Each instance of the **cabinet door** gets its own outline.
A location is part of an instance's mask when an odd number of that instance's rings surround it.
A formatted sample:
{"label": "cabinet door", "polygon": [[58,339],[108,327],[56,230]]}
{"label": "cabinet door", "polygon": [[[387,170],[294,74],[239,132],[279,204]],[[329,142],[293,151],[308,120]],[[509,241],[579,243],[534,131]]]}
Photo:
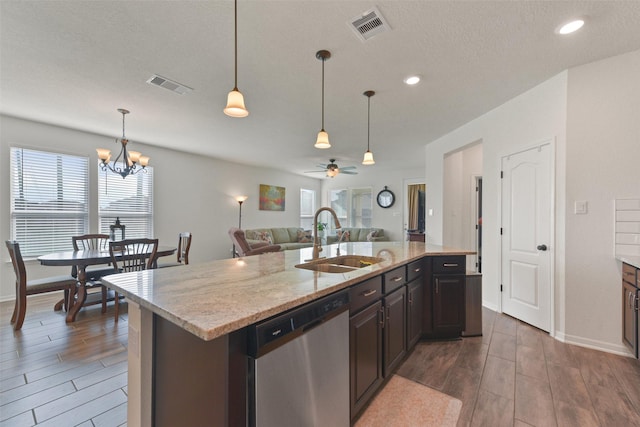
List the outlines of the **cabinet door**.
{"label": "cabinet door", "polygon": [[634,356],[638,357],[638,315],[636,309],[636,305],[637,289],[633,286],[625,281],[622,282],[623,326],[623,342],[631,349]]}
{"label": "cabinet door", "polygon": [[424,288],[421,276],[420,277],[407,285],[408,295],[407,308],[408,306],[408,313],[407,317],[408,321],[408,351],[420,340],[422,334],[423,318]]}
{"label": "cabinet door", "polygon": [[400,288],[384,298],[384,304],[385,320],[383,325],[384,331],[384,363],[385,367],[384,372],[385,377],[390,374],[401,361],[406,354],[407,348],[407,323],[406,286]]}
{"label": "cabinet door", "polygon": [[379,301],[350,318],[350,400],[351,418],[353,419],[379,387],[383,380],[383,355],[382,351],[383,347],[382,327],[381,323],[382,317],[382,302]]}
{"label": "cabinet door", "polygon": [[465,321],[465,275],[434,275],[433,288],[433,323],[434,335],[441,337],[458,337],[464,329]]}

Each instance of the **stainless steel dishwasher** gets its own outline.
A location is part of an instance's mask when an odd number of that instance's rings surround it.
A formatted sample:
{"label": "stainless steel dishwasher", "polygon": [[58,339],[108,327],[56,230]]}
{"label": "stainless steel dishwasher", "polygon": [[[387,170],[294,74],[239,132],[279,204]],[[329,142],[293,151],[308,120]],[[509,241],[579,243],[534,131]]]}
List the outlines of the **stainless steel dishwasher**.
{"label": "stainless steel dishwasher", "polygon": [[349,291],[341,291],[253,326],[249,330],[250,379],[249,414],[249,425],[259,427],[326,427],[348,427],[350,423],[349,404],[349,322],[348,311]]}

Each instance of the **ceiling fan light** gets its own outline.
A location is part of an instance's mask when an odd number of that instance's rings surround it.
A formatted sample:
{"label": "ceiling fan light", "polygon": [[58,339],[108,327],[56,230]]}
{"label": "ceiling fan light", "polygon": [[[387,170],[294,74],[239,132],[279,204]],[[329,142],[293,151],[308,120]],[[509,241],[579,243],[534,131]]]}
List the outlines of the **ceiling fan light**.
{"label": "ceiling fan light", "polygon": [[316,142],[314,146],[319,149],[327,149],[331,147],[329,140],[328,134],[323,128],[318,134]]}
{"label": "ceiling fan light", "polygon": [[333,169],[328,169],[326,173],[327,177],[328,177],[332,178],[339,174],[339,169],[335,168]]}
{"label": "ceiling fan light", "polygon": [[371,165],[375,164],[375,163],[372,152],[368,150],[364,153],[364,158],[362,162],[363,165]]}
{"label": "ceiling fan light", "polygon": [[228,95],[227,105],[223,110],[226,115],[233,117],[241,118],[249,115],[249,113],[245,106],[244,102],[244,98],[241,92],[235,87]]}

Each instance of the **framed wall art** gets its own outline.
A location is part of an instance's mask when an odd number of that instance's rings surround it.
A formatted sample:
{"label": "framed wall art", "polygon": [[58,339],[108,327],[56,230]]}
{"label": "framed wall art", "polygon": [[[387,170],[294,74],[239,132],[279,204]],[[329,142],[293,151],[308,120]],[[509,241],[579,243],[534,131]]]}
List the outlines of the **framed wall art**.
{"label": "framed wall art", "polygon": [[286,190],[285,187],[274,186],[270,185],[260,184],[259,195],[259,210],[278,211],[285,211],[285,194]]}

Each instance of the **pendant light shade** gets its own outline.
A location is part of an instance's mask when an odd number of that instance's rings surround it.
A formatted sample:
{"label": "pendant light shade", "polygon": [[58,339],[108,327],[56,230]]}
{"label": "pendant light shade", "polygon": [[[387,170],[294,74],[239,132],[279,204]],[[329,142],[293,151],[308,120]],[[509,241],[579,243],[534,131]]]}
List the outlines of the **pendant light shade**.
{"label": "pendant light shade", "polygon": [[233,90],[229,92],[226,106],[223,111],[226,115],[239,118],[248,116],[249,113],[244,104],[244,98],[242,94],[238,89],[237,84],[237,41],[237,0],[235,0],[234,3],[234,76],[234,86]]}
{"label": "pendant light shade", "polygon": [[370,101],[371,97],[376,93],[370,90],[363,93],[368,99],[367,104],[368,102],[368,112],[367,117],[368,115],[367,134],[367,150],[364,154],[364,157],[362,163],[364,165],[371,165],[375,164],[374,158],[369,146],[370,134]]}
{"label": "pendant light shade", "polygon": [[324,65],[325,61],[331,57],[330,51],[325,50],[321,50],[316,53],[316,58],[322,61],[322,124],[321,129],[318,134],[316,142],[314,146],[319,149],[327,149],[331,147],[328,134],[324,128]]}
{"label": "pendant light shade", "polygon": [[239,118],[248,116],[249,113],[246,108],[244,102],[244,98],[237,88],[235,88],[229,92],[227,101],[227,105],[223,111],[226,115]]}

